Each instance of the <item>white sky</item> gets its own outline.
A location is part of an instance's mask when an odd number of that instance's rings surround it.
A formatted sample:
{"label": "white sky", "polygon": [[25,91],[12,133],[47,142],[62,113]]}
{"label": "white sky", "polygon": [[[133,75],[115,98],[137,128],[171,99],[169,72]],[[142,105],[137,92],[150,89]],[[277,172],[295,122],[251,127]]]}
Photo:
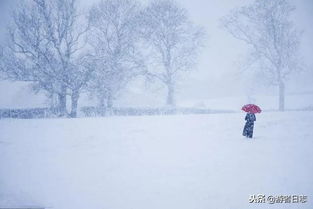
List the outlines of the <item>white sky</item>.
{"label": "white sky", "polygon": [[[219,22],[220,18],[229,13],[231,9],[244,5],[253,0],[179,0],[179,4],[188,10],[190,17],[194,23],[202,26],[206,29],[208,36],[207,43],[199,62],[197,72],[186,75],[186,79],[181,84],[179,93],[181,97],[195,97],[202,98],[234,95],[232,94],[240,95],[245,94],[246,83],[245,79],[241,79],[244,75],[238,76],[239,60],[244,58],[246,54],[246,45],[235,39],[219,26]],[[311,59],[313,52],[313,0],[290,0],[290,3],[296,6],[296,10],[294,14],[295,25],[299,30],[304,32],[303,36],[301,53],[304,58],[305,64],[311,69],[313,69],[313,59]],[[304,91],[303,85],[299,86],[299,80],[309,84],[313,82],[313,72],[300,74],[295,81],[287,83],[287,91],[291,92],[300,91]],[[259,93],[264,92],[276,93],[276,89],[269,88],[270,90],[261,85]],[[84,5],[89,6],[99,0],[80,0]],[[313,85],[310,84],[311,90],[313,90]],[[147,2],[147,0],[142,0],[142,2]]]}
{"label": "white sky", "polygon": [[[180,0],[179,3],[189,11],[190,18],[197,24],[202,26],[206,29],[208,36],[206,46],[200,58],[196,73],[190,73],[185,75],[185,79],[180,84],[178,97],[182,100],[189,99],[205,99],[215,97],[235,95],[241,96],[245,95],[247,86],[251,81],[247,80],[245,75],[238,74],[238,60],[244,59],[246,52],[246,45],[235,39],[219,26],[219,22],[220,18],[229,13],[230,10],[236,7],[241,6],[253,0]],[[301,54],[304,58],[304,62],[309,67],[310,71],[295,76],[296,78],[287,83],[287,92],[302,92],[308,90],[313,91],[313,59],[311,58],[313,54],[313,0],[290,0],[291,3],[296,6],[297,10],[294,14],[294,19],[296,27],[303,32]],[[263,85],[259,85],[258,81],[258,94],[264,93],[277,94],[276,88],[267,88]],[[82,8],[86,9],[91,5],[100,0],[80,0]],[[0,0],[0,15],[1,20],[5,20],[3,16],[5,8],[3,2],[12,2],[12,0]],[[134,91],[142,90],[142,87],[133,87]],[[146,2],[149,0],[140,0]]]}

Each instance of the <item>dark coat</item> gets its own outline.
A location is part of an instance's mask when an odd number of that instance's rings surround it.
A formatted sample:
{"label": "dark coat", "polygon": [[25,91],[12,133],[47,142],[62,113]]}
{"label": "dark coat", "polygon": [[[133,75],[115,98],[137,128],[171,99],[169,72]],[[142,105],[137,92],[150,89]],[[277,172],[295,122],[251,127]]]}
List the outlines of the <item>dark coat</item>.
{"label": "dark coat", "polygon": [[245,116],[246,123],[243,130],[243,136],[245,136],[249,138],[252,138],[253,136],[254,121],[256,121],[256,119],[255,114],[251,113],[247,113],[246,118]]}

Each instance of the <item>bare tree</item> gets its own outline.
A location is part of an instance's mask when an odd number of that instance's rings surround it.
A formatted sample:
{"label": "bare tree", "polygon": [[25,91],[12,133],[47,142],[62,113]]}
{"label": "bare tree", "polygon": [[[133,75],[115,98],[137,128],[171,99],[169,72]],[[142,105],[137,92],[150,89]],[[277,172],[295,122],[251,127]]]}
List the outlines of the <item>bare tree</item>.
{"label": "bare tree", "polygon": [[143,32],[143,36],[147,42],[147,49],[151,50],[150,57],[152,60],[153,65],[150,65],[146,73],[148,77],[157,79],[163,83],[167,88],[167,95],[166,104],[169,106],[175,106],[175,95],[176,83],[181,73],[192,69],[193,65],[196,63],[196,59],[203,42],[204,34],[204,30],[200,27],[193,25],[189,19],[186,11],[173,1],[169,0],[157,0],[152,2],[145,10],[142,17]]}
{"label": "bare tree", "polygon": [[89,17],[91,28],[89,42],[92,47],[93,51],[91,60],[94,61],[96,68],[93,79],[90,83],[91,92],[97,96],[101,107],[112,108],[113,102],[118,92],[135,76],[140,72],[143,67],[143,63],[137,45],[139,41],[139,32],[138,15],[140,10],[140,6],[136,1],[130,0],[103,0],[95,5],[91,10]]}
{"label": "bare tree", "polygon": [[76,117],[78,99],[80,91],[85,85],[90,75],[90,70],[81,67],[78,62],[82,56],[81,51],[83,47],[83,37],[88,29],[88,25],[81,24],[83,21],[82,16],[77,12],[76,5],[76,0],[58,0],[54,1],[36,0],[23,0],[19,5],[13,15],[14,22],[9,29],[9,43],[6,52],[6,70],[9,77],[18,80],[30,81],[34,82],[36,89],[46,91],[51,98],[56,94],[58,98],[58,111],[61,116],[67,114],[66,106],[67,104],[67,94],[71,96],[72,109],[70,116]]}
{"label": "bare tree", "polygon": [[248,44],[251,48],[251,52],[250,54],[267,77],[268,81],[273,85],[279,86],[279,110],[283,112],[285,105],[285,83],[287,78],[294,72],[301,68],[301,64],[299,61],[299,57],[300,33],[295,29],[290,17],[295,8],[290,5],[286,0],[273,0],[269,1],[257,0],[250,5],[233,10],[230,14],[222,19],[223,25],[232,36]]}
{"label": "bare tree", "polygon": [[4,72],[7,79],[27,81],[32,81],[38,88],[39,86],[50,94],[54,93],[54,85],[56,85],[57,78],[54,72],[58,69],[52,53],[51,50],[51,46],[44,32],[46,27],[45,26],[40,8],[36,6],[37,2],[33,1],[20,1],[16,9],[13,13],[12,24],[9,25],[8,32],[8,38],[5,45],[2,62],[2,71]]}

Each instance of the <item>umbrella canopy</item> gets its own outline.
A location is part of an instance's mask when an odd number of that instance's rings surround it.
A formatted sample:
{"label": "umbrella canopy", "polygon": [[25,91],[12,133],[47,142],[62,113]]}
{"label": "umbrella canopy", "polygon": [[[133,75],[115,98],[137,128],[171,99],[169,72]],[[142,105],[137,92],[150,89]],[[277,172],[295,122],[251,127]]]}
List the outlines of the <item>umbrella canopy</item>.
{"label": "umbrella canopy", "polygon": [[261,113],[262,109],[261,111],[261,108],[254,104],[248,104],[244,105],[241,109],[246,112],[251,113]]}

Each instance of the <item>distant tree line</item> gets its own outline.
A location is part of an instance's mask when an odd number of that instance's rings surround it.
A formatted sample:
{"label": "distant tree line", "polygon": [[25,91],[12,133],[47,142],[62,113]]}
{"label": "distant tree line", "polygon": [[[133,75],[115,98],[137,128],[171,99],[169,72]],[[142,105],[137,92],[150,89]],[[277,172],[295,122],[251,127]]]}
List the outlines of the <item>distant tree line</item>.
{"label": "distant tree line", "polygon": [[[1,77],[8,80],[31,82],[34,92],[44,92],[51,102],[51,107],[59,117],[76,117],[78,104],[81,93],[85,92],[96,97],[100,108],[107,109],[112,108],[114,100],[119,92],[125,89],[128,83],[138,76],[144,76],[149,80],[158,80],[167,88],[166,105],[175,106],[175,92],[177,80],[182,73],[192,69],[198,55],[203,42],[204,32],[202,28],[195,25],[190,21],[186,10],[173,1],[169,0],[159,0],[153,1],[147,5],[142,5],[134,0],[103,0],[95,4],[85,13],[79,9],[77,0],[20,0],[12,13],[12,21],[8,24],[5,44],[1,44],[0,63]],[[67,107],[70,103],[71,108],[68,114]]]}

